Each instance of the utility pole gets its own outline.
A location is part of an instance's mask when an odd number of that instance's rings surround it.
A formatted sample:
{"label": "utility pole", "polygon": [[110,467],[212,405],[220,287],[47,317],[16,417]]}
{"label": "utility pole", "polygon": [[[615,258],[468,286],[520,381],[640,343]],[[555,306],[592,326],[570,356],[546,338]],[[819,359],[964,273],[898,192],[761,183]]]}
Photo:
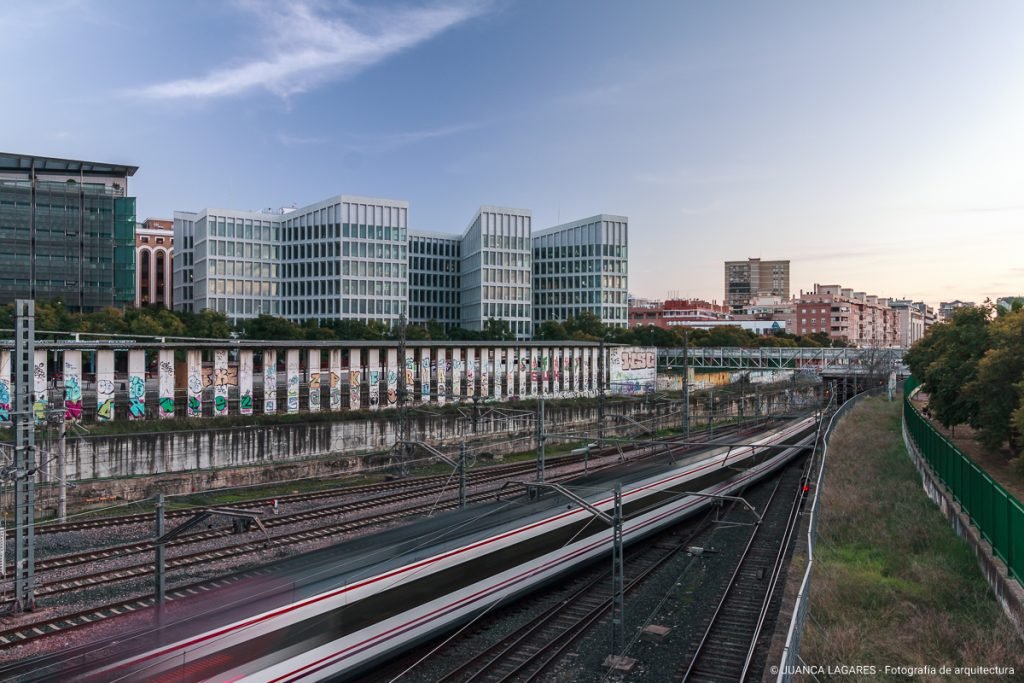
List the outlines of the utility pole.
{"label": "utility pole", "polygon": [[688,330],[684,330],[684,357],[683,366],[684,370],[683,395],[684,440],[689,442],[690,430],[690,415],[689,384],[688,379],[689,373],[688,350]]}
{"label": "utility pole", "polygon": [[33,412],[34,396],[34,301],[20,299],[15,302],[15,326],[16,330],[15,349],[16,387],[14,411],[15,419],[14,485],[15,489],[15,554],[14,567],[15,595],[14,612],[33,611],[35,606],[34,585],[34,477],[36,472],[35,457],[35,428]]}
{"label": "utility pole", "polygon": [[616,482],[614,492],[614,505],[612,529],[613,533],[613,588],[612,611],[612,657],[622,657],[625,648],[624,625],[624,556],[622,522],[623,524],[621,482]]}
{"label": "utility pole", "polygon": [[158,493],[156,498],[155,513],[155,536],[158,541],[155,545],[155,596],[158,625],[162,625],[163,607],[165,600],[166,583],[165,576],[165,543],[159,541],[165,534],[165,501],[163,493]]}
{"label": "utility pole", "polygon": [[714,438],[714,391],[712,387],[709,394],[708,426],[709,434],[709,440]]}
{"label": "utility pole", "polygon": [[399,316],[398,329],[398,370],[398,389],[397,393],[399,418],[399,437],[403,443],[400,453],[401,461],[401,473],[404,477],[407,473],[408,445],[410,437],[409,419],[407,405],[407,398],[408,389],[406,382],[407,363],[406,358],[406,317],[404,312]]}
{"label": "utility pole", "polygon": [[57,461],[59,484],[58,509],[58,515],[60,523],[66,523],[67,517],[67,490],[66,467],[65,445],[66,429],[66,421],[62,414],[59,426],[59,436],[57,446]]}
{"label": "utility pole", "polygon": [[604,360],[605,340],[602,335],[599,346],[598,367],[598,381],[597,385],[598,391],[598,438],[603,440],[604,436],[605,406],[604,400],[605,388],[605,365]]}
{"label": "utility pole", "polygon": [[545,421],[544,400],[542,396],[538,400],[538,405],[537,414],[535,422],[537,459],[537,467],[536,480],[543,483],[545,474],[545,438],[544,434],[545,426]]}
{"label": "utility pole", "polygon": [[466,444],[464,440],[460,442],[458,467],[459,473],[459,509],[464,509],[466,505]]}

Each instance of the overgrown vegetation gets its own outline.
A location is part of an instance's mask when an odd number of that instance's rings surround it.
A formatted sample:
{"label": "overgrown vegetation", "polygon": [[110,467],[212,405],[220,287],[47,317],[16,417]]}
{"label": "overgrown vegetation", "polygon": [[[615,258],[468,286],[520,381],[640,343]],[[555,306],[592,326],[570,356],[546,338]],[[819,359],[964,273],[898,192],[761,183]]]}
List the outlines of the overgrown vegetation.
{"label": "overgrown vegetation", "polygon": [[[1001,611],[977,567],[970,549],[954,532],[921,488],[918,476],[906,454],[900,435],[900,403],[877,398],[866,400],[841,421],[831,441],[824,489],[810,610],[812,621],[807,624],[801,649],[802,660],[812,665],[941,666],[1013,666],[1018,673],[1024,670],[1024,653],[1017,635]],[[903,681],[899,676],[879,677]]]}
{"label": "overgrown vegetation", "polygon": [[1024,428],[1024,311],[1018,301],[1012,310],[994,307],[990,302],[981,306],[958,309],[950,321],[936,325],[906,354],[905,359],[914,375],[921,380],[929,396],[929,409],[944,426],[951,428],[965,423],[978,430],[979,441],[989,450],[997,450],[1007,443],[1011,457],[1021,453],[1020,435]]}

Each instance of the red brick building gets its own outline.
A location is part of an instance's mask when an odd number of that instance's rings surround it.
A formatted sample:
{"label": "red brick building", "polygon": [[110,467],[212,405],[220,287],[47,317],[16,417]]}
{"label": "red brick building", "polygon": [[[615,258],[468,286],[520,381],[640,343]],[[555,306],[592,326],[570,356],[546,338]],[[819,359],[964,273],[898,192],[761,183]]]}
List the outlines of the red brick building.
{"label": "red brick building", "polygon": [[136,225],[136,289],[135,306],[141,306],[156,304],[172,309],[173,221],[157,219],[148,219],[143,223]]}
{"label": "red brick building", "polygon": [[706,322],[731,319],[730,310],[727,306],[696,299],[671,299],[663,301],[654,301],[630,306],[628,313],[628,327],[652,325],[664,329],[669,329],[683,323],[698,322]]}

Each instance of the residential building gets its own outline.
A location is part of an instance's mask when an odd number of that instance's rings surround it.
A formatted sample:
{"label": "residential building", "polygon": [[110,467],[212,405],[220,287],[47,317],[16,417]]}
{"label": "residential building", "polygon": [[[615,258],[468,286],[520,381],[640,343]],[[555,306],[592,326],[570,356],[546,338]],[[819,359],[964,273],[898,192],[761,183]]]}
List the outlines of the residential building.
{"label": "residential building", "polygon": [[791,331],[795,328],[796,310],[796,300],[773,296],[758,296],[752,298],[750,302],[741,308],[739,313],[732,316],[738,320],[778,321],[782,327]]}
{"label": "residential building", "polygon": [[898,345],[903,348],[909,348],[925,335],[926,327],[926,307],[922,311],[922,302],[915,302],[904,300],[892,300],[889,305],[897,312],[896,324],[897,324]]}
{"label": "residential building", "polygon": [[711,323],[727,321],[733,318],[728,307],[698,299],[670,299],[663,301],[637,301],[629,308],[628,317],[629,327],[652,325],[664,329],[668,329],[688,323]]}
{"label": "residential building", "polygon": [[750,258],[746,261],[725,261],[724,266],[725,304],[737,313],[755,297],[778,297],[783,300],[790,299],[790,260],[763,261],[759,258]]}
{"label": "residential building", "polygon": [[482,206],[461,237],[461,327],[471,330],[482,330],[489,319],[506,321],[516,339],[529,339],[532,335],[531,289],[533,285],[531,273],[531,244],[532,216],[529,210]]}
{"label": "residential building", "polygon": [[547,320],[562,321],[586,311],[591,312],[609,326],[624,327],[628,326],[628,217],[600,214],[539,231],[533,236],[533,279],[534,323],[539,324]]}
{"label": "residential building", "polygon": [[792,331],[799,335],[822,333],[833,339],[842,340],[857,346],[889,347],[898,345],[897,311],[889,306],[889,299],[834,285],[815,285],[812,292],[802,293],[796,303],[796,328]]}
{"label": "residential building", "polygon": [[174,226],[173,220],[149,219],[136,225],[135,236],[136,257],[135,306],[158,305],[167,308],[173,308],[172,286]]}
{"label": "residential building", "polygon": [[955,311],[961,308],[968,307],[972,307],[976,305],[974,302],[968,302],[957,300],[950,302],[941,302],[938,311],[938,317],[940,321],[949,320]]}
{"label": "residential building", "polygon": [[128,195],[128,179],[138,171],[135,166],[0,152],[0,269],[0,305],[20,298],[43,300],[60,298],[72,311],[89,312],[112,306],[131,305],[135,295],[135,198]]}
{"label": "residential building", "polygon": [[451,234],[422,232],[410,230],[408,234],[409,323],[416,324],[437,323],[448,329],[461,327],[461,239]]}
{"label": "residential building", "polygon": [[1024,296],[1019,295],[1017,296],[1013,296],[1001,297],[996,300],[997,309],[998,308],[1009,311],[1013,309],[1013,306],[1019,302],[1024,307]]}

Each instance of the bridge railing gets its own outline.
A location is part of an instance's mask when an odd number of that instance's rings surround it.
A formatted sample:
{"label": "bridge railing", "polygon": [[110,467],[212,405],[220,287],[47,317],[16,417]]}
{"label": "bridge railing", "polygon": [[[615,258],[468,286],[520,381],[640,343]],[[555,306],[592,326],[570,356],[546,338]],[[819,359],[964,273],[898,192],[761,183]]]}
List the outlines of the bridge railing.
{"label": "bridge railing", "polygon": [[990,544],[993,554],[1006,564],[1010,575],[1024,586],[1024,505],[936,429],[916,408],[911,401],[911,395],[919,385],[915,378],[911,377],[906,380],[903,413],[905,427],[918,451],[947,490],[959,504],[983,538]]}

